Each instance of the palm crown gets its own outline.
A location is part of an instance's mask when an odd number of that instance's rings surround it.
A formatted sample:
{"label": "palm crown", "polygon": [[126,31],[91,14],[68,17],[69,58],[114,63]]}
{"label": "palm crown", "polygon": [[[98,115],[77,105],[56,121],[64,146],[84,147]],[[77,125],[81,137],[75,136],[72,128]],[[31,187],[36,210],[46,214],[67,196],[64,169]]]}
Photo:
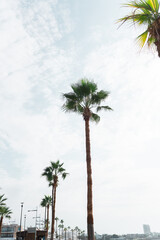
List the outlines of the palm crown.
{"label": "palm crown", "polygon": [[58,177],[61,176],[63,180],[64,179],[65,179],[68,173],[66,173],[64,168],[62,167],[64,163],[60,164],[59,160],[56,162],[51,162],[51,165],[50,166],[45,168],[43,174],[42,172],[42,176],[46,176],[46,177],[48,181],[50,186],[54,184],[55,182],[57,185],[58,181]]}
{"label": "palm crown", "polygon": [[145,31],[137,37],[137,39],[141,47],[143,47],[146,43],[149,47],[154,44],[156,45],[159,56],[160,58],[160,21],[159,4],[158,0],[135,0],[123,5],[126,7],[129,7],[133,9],[131,13],[131,14],[119,19],[119,22],[129,22],[137,24],[141,26],[142,25],[146,27]]}
{"label": "palm crown", "polygon": [[47,196],[45,195],[40,204],[42,207],[47,207],[49,204],[49,207],[52,203],[52,197],[51,196]]}
{"label": "palm crown", "polygon": [[103,90],[99,91],[97,89],[97,84],[85,78],[81,79],[78,83],[70,85],[73,91],[65,94],[63,94],[63,96],[66,100],[66,101],[62,108],[67,112],[76,112],[82,115],[83,115],[84,119],[88,118],[96,122],[99,122],[100,118],[98,114],[94,112],[94,110],[97,112],[101,110],[101,109],[112,110],[109,106],[101,106],[101,102],[105,100],[108,96],[109,92]]}

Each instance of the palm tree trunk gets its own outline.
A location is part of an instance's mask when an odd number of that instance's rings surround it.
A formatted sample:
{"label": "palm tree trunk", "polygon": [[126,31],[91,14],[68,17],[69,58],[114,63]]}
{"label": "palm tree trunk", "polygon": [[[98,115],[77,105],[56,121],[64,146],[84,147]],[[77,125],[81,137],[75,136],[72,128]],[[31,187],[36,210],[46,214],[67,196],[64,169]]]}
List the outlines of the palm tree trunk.
{"label": "palm tree trunk", "polygon": [[51,240],[53,240],[54,230],[55,211],[56,197],[56,190],[57,184],[55,181],[52,188],[52,220],[51,235]]}
{"label": "palm tree trunk", "polygon": [[46,230],[46,205],[45,208],[45,218],[44,216],[45,220],[44,223],[45,221],[45,225],[44,229]]}
{"label": "palm tree trunk", "polygon": [[0,238],[1,236],[2,226],[3,216],[1,216],[0,221]]}
{"label": "palm tree trunk", "polygon": [[86,143],[86,155],[87,173],[87,226],[88,236],[88,240],[94,240],[94,229],[93,212],[92,195],[92,176],[91,159],[90,142],[90,135],[89,122],[89,118],[86,118],[85,121],[85,125]]}
{"label": "palm tree trunk", "polygon": [[58,230],[57,225],[58,227],[57,222],[58,220],[56,218],[56,238],[58,238]]}
{"label": "palm tree trunk", "polygon": [[46,235],[46,239],[48,239],[48,233],[49,219],[49,205],[47,205],[47,219],[46,228],[47,234]]}

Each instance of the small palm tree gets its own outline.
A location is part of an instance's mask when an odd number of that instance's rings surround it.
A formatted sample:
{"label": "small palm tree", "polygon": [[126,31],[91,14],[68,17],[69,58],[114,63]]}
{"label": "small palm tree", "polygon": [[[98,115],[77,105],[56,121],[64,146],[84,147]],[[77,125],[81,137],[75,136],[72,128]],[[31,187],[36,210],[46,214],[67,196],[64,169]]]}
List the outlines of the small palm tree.
{"label": "small palm tree", "polygon": [[137,25],[145,27],[145,31],[137,37],[137,39],[141,47],[142,47],[147,44],[149,48],[151,45],[155,45],[157,49],[159,58],[160,56],[160,18],[159,5],[160,7],[158,0],[134,0],[129,2],[123,5],[126,7],[130,7],[133,11],[128,15],[124,17],[119,19],[118,22],[122,22],[122,24],[126,22],[137,24]]}
{"label": "small palm tree", "polygon": [[64,224],[63,226],[64,220],[63,219],[59,222],[61,223],[62,233],[62,240],[63,238],[63,232]]}
{"label": "small palm tree", "polygon": [[89,79],[81,79],[78,83],[74,84],[71,85],[72,91],[63,95],[66,101],[64,105],[63,106],[64,111],[69,112],[74,112],[80,114],[83,118],[85,122],[86,147],[86,153],[87,175],[87,224],[88,236],[88,240],[93,240],[94,238],[94,227],[93,214],[92,193],[92,176],[91,159],[90,138],[90,131],[89,124],[90,120],[96,122],[96,123],[100,121],[100,118],[98,114],[93,112],[95,108],[96,113],[97,112],[98,112],[102,109],[109,110],[113,110],[108,106],[101,106],[101,102],[102,102],[108,97],[109,93],[109,92],[103,90],[99,91],[97,89],[97,85],[92,81],[87,80]]}
{"label": "small palm tree", "polygon": [[61,164],[58,159],[58,161],[56,162],[51,162],[51,164],[50,166],[45,168],[43,173],[42,174],[43,177],[44,175],[49,183],[49,187],[50,185],[52,188],[52,217],[51,234],[51,240],[53,240],[54,230],[55,213],[56,195],[56,190],[58,185],[59,179],[59,177],[62,177],[62,179],[65,179],[68,174],[64,168],[63,169],[63,165],[64,163]]}
{"label": "small palm tree", "polygon": [[69,225],[68,227],[68,240],[70,237],[70,229],[71,229]]}
{"label": "small palm tree", "polygon": [[74,240],[74,229],[71,229],[72,235],[72,240]]}
{"label": "small palm tree", "polygon": [[40,206],[45,208],[44,224],[44,229],[46,229],[46,221],[47,223],[46,214],[46,210],[47,206],[46,199],[44,197],[41,201],[40,205],[42,205]]}
{"label": "small palm tree", "polygon": [[48,234],[49,222],[49,208],[52,204],[52,197],[51,196],[47,196],[45,195],[41,202],[41,206],[46,208],[44,209],[47,209],[47,218],[45,220],[45,226],[47,233],[47,237],[45,238],[48,238]]}
{"label": "small palm tree", "polygon": [[1,206],[0,209],[0,237],[1,235],[2,227],[3,219],[6,218],[10,219],[11,217],[12,212],[9,208],[5,206]]}
{"label": "small palm tree", "polygon": [[64,230],[65,236],[65,240],[67,239],[67,228],[65,226]]}

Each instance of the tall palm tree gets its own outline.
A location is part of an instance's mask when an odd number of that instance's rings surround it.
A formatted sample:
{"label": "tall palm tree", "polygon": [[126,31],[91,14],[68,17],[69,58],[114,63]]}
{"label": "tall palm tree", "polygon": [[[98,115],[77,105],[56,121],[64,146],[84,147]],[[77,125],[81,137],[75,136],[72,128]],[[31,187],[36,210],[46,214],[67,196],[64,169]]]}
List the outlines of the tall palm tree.
{"label": "tall palm tree", "polygon": [[65,179],[68,173],[65,172],[67,171],[63,168],[63,164],[65,163],[60,163],[59,160],[56,162],[51,162],[50,166],[45,168],[42,174],[43,177],[44,175],[49,183],[49,187],[50,185],[52,188],[52,217],[51,234],[51,240],[53,240],[54,230],[55,213],[56,195],[56,190],[58,185],[59,179],[59,177],[62,177],[63,181]]}
{"label": "tall palm tree", "polygon": [[122,22],[122,24],[126,22],[136,24],[140,26],[144,26],[145,27],[145,31],[137,37],[137,39],[141,47],[142,47],[147,44],[148,46],[149,47],[155,45],[157,49],[159,58],[160,56],[160,15],[159,8],[160,6],[158,0],[135,0],[131,1],[131,0],[127,3],[123,5],[126,7],[130,7],[132,10],[130,14],[124,17],[119,19],[118,22]]}
{"label": "tall palm tree", "polygon": [[78,83],[74,84],[71,85],[72,91],[63,95],[66,101],[64,105],[63,106],[64,111],[69,112],[75,112],[81,115],[83,118],[85,122],[86,147],[86,153],[87,175],[87,222],[88,240],[93,240],[94,238],[94,227],[93,214],[92,193],[92,175],[91,160],[90,139],[90,131],[89,124],[90,120],[97,122],[101,121],[100,120],[100,116],[93,112],[94,108],[96,112],[100,111],[101,109],[110,110],[112,109],[108,106],[100,106],[101,102],[105,100],[108,96],[109,92],[103,90],[99,91],[97,89],[97,84],[84,78],[85,79],[81,79]]}
{"label": "tall palm tree", "polygon": [[52,197],[51,196],[47,196],[45,195],[41,202],[41,206],[46,208],[47,212],[47,217],[45,222],[46,222],[45,226],[47,233],[47,237],[45,238],[48,238],[48,234],[49,222],[49,208],[52,204]]}
{"label": "tall palm tree", "polygon": [[11,217],[12,212],[9,208],[5,206],[1,206],[0,209],[0,235],[1,237],[2,225],[3,219],[6,218],[10,219]]}

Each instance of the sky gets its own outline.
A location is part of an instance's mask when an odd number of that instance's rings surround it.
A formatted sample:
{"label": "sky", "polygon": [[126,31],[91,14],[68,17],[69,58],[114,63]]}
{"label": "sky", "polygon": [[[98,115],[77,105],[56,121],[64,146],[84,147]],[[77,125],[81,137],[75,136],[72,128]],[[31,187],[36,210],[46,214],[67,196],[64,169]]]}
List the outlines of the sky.
{"label": "sky", "polygon": [[61,180],[57,190],[56,216],[64,221],[64,225],[73,228],[77,226],[82,230],[86,230],[86,175],[84,122],[82,117],[73,113],[67,114],[62,111],[63,99],[61,94],[71,91],[70,85],[85,77],[95,81],[100,89],[108,90],[111,94],[105,103],[115,110],[111,112],[101,112],[101,120],[99,124],[90,123],[91,137],[93,184],[94,226],[96,232],[100,234],[105,233],[110,234],[143,233],[142,224],[150,224],[152,232],[160,232],[159,222],[160,212],[160,176],[159,172],[160,164],[160,144],[160,98],[159,67],[160,61],[155,50],[139,49],[135,40],[140,31],[135,27],[124,25],[119,28],[115,21],[126,14],[128,10],[121,7],[123,1],[89,0],[1,0],[0,9],[0,133],[0,194],[4,194],[8,198],[7,203],[13,212],[11,221],[20,222],[20,203],[24,202],[23,216],[27,214],[27,226],[34,225],[34,214],[27,211],[38,207],[38,217],[44,218],[44,210],[40,206],[40,202],[44,195],[51,195],[51,191],[45,178],[41,176],[44,168],[50,165],[50,161],[60,160],[69,174],[65,180]]}

